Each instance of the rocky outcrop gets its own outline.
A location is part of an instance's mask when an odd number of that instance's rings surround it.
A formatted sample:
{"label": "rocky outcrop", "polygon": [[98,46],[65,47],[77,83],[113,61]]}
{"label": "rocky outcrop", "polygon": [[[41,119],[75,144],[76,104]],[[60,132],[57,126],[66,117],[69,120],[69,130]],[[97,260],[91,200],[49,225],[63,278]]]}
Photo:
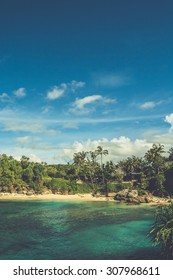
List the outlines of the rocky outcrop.
{"label": "rocky outcrop", "polygon": [[133,190],[125,189],[121,191],[120,191],[117,193],[116,194],[114,198],[116,200],[123,201],[121,202],[139,203],[138,198],[138,192],[137,190]]}
{"label": "rocky outcrop", "polygon": [[144,195],[139,195],[138,192],[138,190],[133,190],[125,189],[121,191],[120,191],[115,194],[114,199],[120,201],[120,202],[124,202],[130,204],[150,203],[157,204],[162,204],[169,203],[170,201],[169,199],[157,197],[153,196],[151,193],[147,192],[146,191]]}

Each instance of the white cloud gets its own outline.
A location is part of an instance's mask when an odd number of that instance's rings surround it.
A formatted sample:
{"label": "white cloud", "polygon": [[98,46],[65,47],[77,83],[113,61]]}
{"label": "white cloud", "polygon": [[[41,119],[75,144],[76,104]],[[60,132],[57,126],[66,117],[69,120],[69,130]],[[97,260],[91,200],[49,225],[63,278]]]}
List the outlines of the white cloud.
{"label": "white cloud", "polygon": [[92,111],[94,109],[90,107],[90,108],[84,106],[89,105],[95,103],[97,101],[98,101],[102,100],[102,96],[100,95],[93,95],[91,96],[87,96],[83,98],[79,99],[77,98],[73,104],[72,103],[72,107],[69,111],[73,113],[86,114]]}
{"label": "white cloud", "polygon": [[165,149],[168,150],[171,146],[172,148],[173,138],[173,113],[170,113],[172,114],[166,116],[164,119],[164,121],[170,125],[170,127],[168,131],[166,130],[164,130],[164,133],[158,130],[153,131],[155,130],[154,129],[146,131],[146,132],[142,135],[146,137],[148,142],[153,143],[159,144],[160,143],[164,145],[165,145]]}
{"label": "white cloud", "polygon": [[171,125],[170,132],[173,132],[173,113],[171,113],[171,114],[166,116],[165,118],[165,122],[169,123]]}
{"label": "white cloud", "polygon": [[72,80],[71,82],[67,83],[62,83],[58,86],[54,86],[51,90],[47,92],[47,99],[51,100],[55,100],[61,97],[65,94],[71,91],[72,92],[76,92],[76,90],[85,86],[85,82]]}
{"label": "white cloud", "polygon": [[107,98],[103,97],[103,99],[102,99],[105,104],[114,103],[114,104],[118,102],[117,101],[116,99]]}
{"label": "white cloud", "polygon": [[116,74],[112,73],[110,74],[104,73],[106,74],[101,73],[103,74],[96,74],[94,78],[94,84],[98,85],[96,86],[107,87],[119,87],[128,85],[130,82],[130,78],[126,76],[120,74]]}
{"label": "white cloud", "polygon": [[100,100],[102,104],[111,103],[115,103],[116,101],[115,99],[111,99],[104,97],[100,95],[90,95],[92,96],[87,96],[83,98],[79,99],[77,98],[73,104],[72,105],[72,109],[71,107],[70,112],[77,113],[88,113],[94,108],[89,108],[85,106],[95,103],[93,104],[97,104]]}
{"label": "white cloud", "polygon": [[21,98],[26,96],[26,89],[24,88],[20,88],[14,91],[14,95],[18,98]]}
{"label": "white cloud", "polygon": [[29,157],[31,162],[36,162],[41,163],[42,161],[38,156],[34,154],[30,154]]}
{"label": "white cloud", "polygon": [[75,92],[77,89],[82,88],[85,86],[85,82],[79,81],[80,82],[73,80],[68,84],[66,85],[70,86],[68,87],[72,89],[70,90],[73,92]]}
{"label": "white cloud", "polygon": [[159,131],[149,131],[148,135],[146,134],[146,139],[139,139],[131,140],[130,138],[123,136],[109,140],[105,138],[97,140],[87,140],[82,142],[78,141],[74,142],[70,147],[64,149],[62,154],[57,155],[62,161],[64,160],[65,162],[72,161],[74,153],[85,151],[91,151],[96,150],[97,146],[101,146],[109,151],[109,155],[104,160],[111,160],[115,163],[130,156],[134,155],[140,157],[144,156],[147,150],[148,150],[152,147],[153,143],[159,144],[163,144],[165,148],[165,153],[172,147],[173,139],[173,112],[165,117],[164,121],[171,125],[171,127],[168,132],[163,133],[159,133]]}
{"label": "white cloud", "polygon": [[6,102],[10,101],[10,98],[7,93],[4,93],[0,94],[0,101],[2,102]]}
{"label": "white cloud", "polygon": [[98,140],[89,140],[82,142],[74,142],[69,148],[63,149],[63,153],[58,155],[57,154],[57,158],[65,159],[67,161],[71,161],[73,158],[74,153],[80,152],[83,151],[91,151],[95,150],[98,146],[101,146],[109,151],[109,155],[103,158],[107,161],[107,160],[111,160],[115,162],[115,163],[121,160],[131,156],[134,155],[139,157],[143,156],[148,149],[152,147],[152,143],[148,143],[147,140],[143,139],[138,139],[134,140],[134,141],[127,137],[123,136],[122,136],[118,138],[114,138],[110,140],[106,139],[106,138]]}
{"label": "white cloud", "polygon": [[21,153],[20,155],[13,155],[14,159],[18,160],[19,162],[21,158],[23,155],[24,155],[28,157],[29,157],[29,161],[32,162],[36,162],[41,163],[42,161],[37,155],[30,153],[26,153],[25,151],[25,154]]}
{"label": "white cloud", "polygon": [[87,96],[81,99],[76,99],[75,103],[74,101],[74,106],[79,109],[80,109],[80,110],[84,108],[85,105],[89,104],[102,99],[102,96],[100,95],[94,95],[90,96]]}
{"label": "white cloud", "polygon": [[147,101],[149,102],[144,102],[143,104],[139,105],[140,109],[145,109],[143,110],[151,109],[161,104],[163,102],[161,101],[157,102],[151,101]]}
{"label": "white cloud", "polygon": [[167,150],[172,147],[173,139],[173,134],[171,133],[164,133],[166,134],[155,135],[149,139],[147,140],[153,143],[160,144],[160,143],[164,145],[165,145],[165,146]]}
{"label": "white cloud", "polygon": [[51,100],[55,100],[59,98],[64,95],[65,91],[65,89],[63,88],[59,88],[55,86],[52,90],[48,91],[47,95],[47,99]]}
{"label": "white cloud", "polygon": [[13,156],[16,160],[20,161],[21,157],[24,155],[30,158],[30,161],[37,162],[38,162],[46,161],[46,155],[43,153],[39,151],[34,151],[30,148],[29,148],[22,146],[11,146],[9,147],[0,147],[0,154],[4,154],[3,153],[9,156]]}

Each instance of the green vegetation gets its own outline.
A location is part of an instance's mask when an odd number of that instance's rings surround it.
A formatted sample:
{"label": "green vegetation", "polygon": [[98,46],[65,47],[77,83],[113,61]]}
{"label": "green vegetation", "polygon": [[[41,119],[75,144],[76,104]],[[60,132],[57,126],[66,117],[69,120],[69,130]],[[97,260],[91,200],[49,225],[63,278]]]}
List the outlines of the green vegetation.
{"label": "green vegetation", "polygon": [[156,214],[156,217],[155,222],[150,232],[150,234],[154,241],[156,245],[160,245],[162,247],[164,256],[168,258],[169,259],[173,257],[173,204],[170,204],[170,205],[162,207],[159,208]]}
{"label": "green vegetation", "polygon": [[75,153],[73,158],[73,162],[66,164],[48,165],[45,163],[38,163],[30,162],[29,158],[23,155],[19,162],[12,157],[4,154],[0,155],[0,192],[13,192],[27,194],[48,192],[66,194],[84,193],[89,192],[94,194],[101,193],[106,195],[110,192],[116,192],[126,188],[133,189],[137,189],[141,194],[147,191],[159,196],[171,196],[173,193],[173,186],[172,182],[173,174],[173,147],[168,151],[168,155],[166,158],[165,155],[164,146],[153,144],[152,148],[147,151],[144,157],[140,158],[135,156],[129,157],[115,164],[111,161],[106,161],[104,160],[108,154],[108,150],[105,150],[99,145],[95,151],[86,151]]}

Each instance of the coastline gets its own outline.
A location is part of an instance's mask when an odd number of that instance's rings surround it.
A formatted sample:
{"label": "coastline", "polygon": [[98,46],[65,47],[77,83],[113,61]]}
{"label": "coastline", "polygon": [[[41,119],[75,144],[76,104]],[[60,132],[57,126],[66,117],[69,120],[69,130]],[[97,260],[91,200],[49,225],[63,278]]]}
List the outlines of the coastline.
{"label": "coastline", "polygon": [[[88,193],[82,194],[74,194],[70,195],[66,194],[35,194],[31,195],[12,193],[0,193],[0,201],[3,200],[18,200],[22,201],[27,200],[46,200],[65,201],[95,201],[99,202],[103,201],[104,202],[108,201],[118,203],[120,203],[120,201],[114,199],[115,194],[111,194],[107,197],[103,195],[97,196],[92,196],[94,195]],[[148,205],[159,206],[164,205],[168,205],[170,202],[170,200],[166,198],[154,197],[153,195],[153,199],[152,201],[147,203]],[[127,204],[131,205],[135,205],[133,203],[131,204],[124,201],[121,202]],[[142,204],[144,203],[139,203]]]}
{"label": "coastline", "polygon": [[64,194],[41,194],[35,195],[37,194],[31,195],[20,194],[14,193],[1,193],[0,196],[0,200],[56,200],[77,201],[115,201],[113,197],[113,196],[106,197],[104,196],[92,196],[92,194],[76,194],[70,195]]}

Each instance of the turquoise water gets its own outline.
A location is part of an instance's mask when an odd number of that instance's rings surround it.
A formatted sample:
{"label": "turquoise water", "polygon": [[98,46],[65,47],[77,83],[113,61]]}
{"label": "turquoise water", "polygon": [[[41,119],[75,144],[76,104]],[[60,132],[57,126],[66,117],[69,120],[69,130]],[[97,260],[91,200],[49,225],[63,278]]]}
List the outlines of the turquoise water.
{"label": "turquoise water", "polygon": [[128,206],[124,204],[117,204],[113,202],[76,202],[54,201],[0,201],[0,259],[41,259],[45,260],[62,259],[111,259],[161,259],[160,251],[154,247],[147,235],[153,221],[154,217],[155,208],[148,206]]}

